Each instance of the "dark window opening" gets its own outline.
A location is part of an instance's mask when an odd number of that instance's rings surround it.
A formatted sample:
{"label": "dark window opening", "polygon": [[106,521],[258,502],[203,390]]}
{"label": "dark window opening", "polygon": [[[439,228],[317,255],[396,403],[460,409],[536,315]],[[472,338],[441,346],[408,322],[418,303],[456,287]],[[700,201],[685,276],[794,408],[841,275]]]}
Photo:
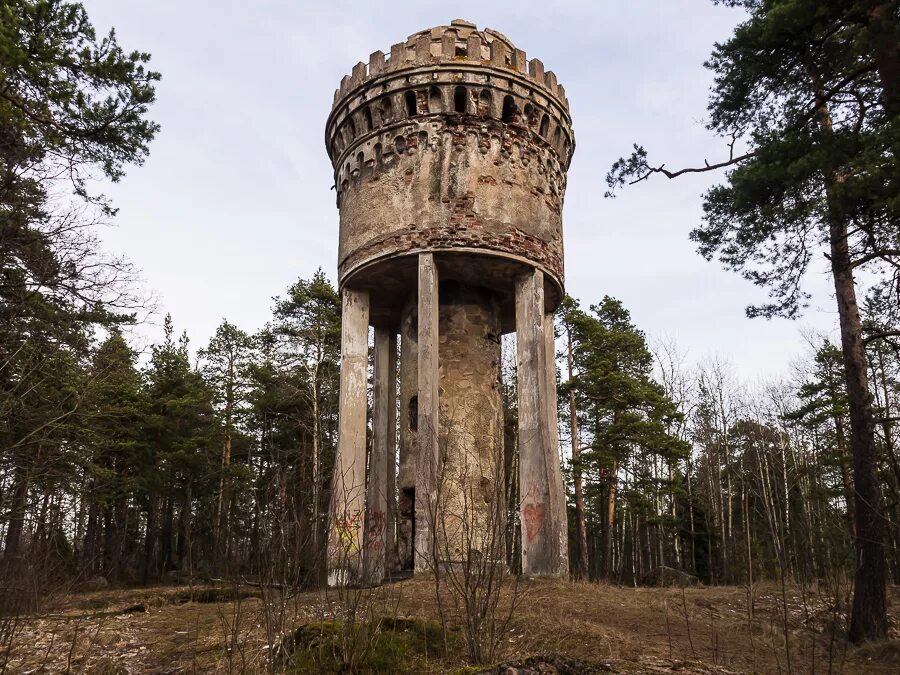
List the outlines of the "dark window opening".
{"label": "dark window opening", "polygon": [[411,91],[407,91],[404,96],[406,108],[407,116],[411,117],[416,115],[417,110],[416,103],[416,98],[415,94]]}
{"label": "dark window opening", "polygon": [[542,119],[540,125],[539,134],[546,139],[549,129],[549,117],[545,114]]}
{"label": "dark window opening", "polygon": [[408,420],[410,431],[417,431],[418,427],[418,398],[416,394],[410,398],[408,406]]}
{"label": "dark window opening", "polygon": [[363,115],[365,127],[366,132],[373,130],[373,122],[371,110],[367,106],[363,111]]}
{"label": "dark window opening", "polygon": [[465,87],[459,86],[454,89],[454,110],[458,113],[466,113],[466,106],[467,92]]}
{"label": "dark window opening", "polygon": [[391,103],[390,99],[386,97],[380,102],[381,123],[384,124],[389,122],[391,118]]}
{"label": "dark window opening", "polygon": [[412,570],[414,566],[414,551],[416,527],[415,518],[415,487],[409,488],[400,488],[399,495],[398,550],[400,566],[402,570]]}
{"label": "dark window opening", "polygon": [[526,104],[523,110],[525,124],[529,126],[533,125],[535,121],[534,117],[534,107],[530,104]]}
{"label": "dark window opening", "polygon": [[502,113],[502,121],[505,123],[514,123],[518,121],[518,110],[512,96],[507,95],[504,99]]}

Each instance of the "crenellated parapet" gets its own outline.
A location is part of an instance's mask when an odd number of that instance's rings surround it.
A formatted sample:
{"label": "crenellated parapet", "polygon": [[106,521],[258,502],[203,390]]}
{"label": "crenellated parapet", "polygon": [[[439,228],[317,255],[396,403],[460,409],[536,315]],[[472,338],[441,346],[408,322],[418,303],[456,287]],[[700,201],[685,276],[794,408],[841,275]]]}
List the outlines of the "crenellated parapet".
{"label": "crenellated parapet", "polygon": [[453,123],[491,129],[506,127],[514,134],[553,151],[562,165],[567,168],[575,146],[565,89],[537,58],[530,60],[501,33],[488,29],[480,31],[471,23],[455,19],[451,24],[422,31],[393,46],[387,56],[381,51],[374,52],[367,63],[359,62],[335,92],[334,105],[326,126],[326,145],[337,175],[357,158],[359,146],[372,145],[371,139],[414,120],[452,118]]}

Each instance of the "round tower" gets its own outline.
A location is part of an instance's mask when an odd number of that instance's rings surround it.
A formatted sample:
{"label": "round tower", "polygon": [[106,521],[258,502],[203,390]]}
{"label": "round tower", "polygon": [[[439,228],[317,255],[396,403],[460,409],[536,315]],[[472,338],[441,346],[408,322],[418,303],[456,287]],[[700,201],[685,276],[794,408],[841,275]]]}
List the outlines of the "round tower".
{"label": "round tower", "polygon": [[[338,266],[343,312],[339,439],[329,540],[329,583],[377,582],[397,567],[420,570],[473,555],[502,558],[505,500],[503,464],[503,410],[500,385],[500,336],[517,332],[519,412],[519,484],[523,571],[530,574],[564,574],[567,570],[565,498],[559,462],[552,315],[563,295],[562,205],[574,141],[565,91],[554,75],[497,32],[455,19],[451,24],[421,31],[392,46],[389,57],[378,50],[343,78],[326,125],[326,146],[334,167],[340,226]],[[371,455],[366,460],[368,328],[375,327]],[[399,430],[399,472],[395,472],[397,426]],[[398,406],[397,375],[398,333],[400,337]]]}

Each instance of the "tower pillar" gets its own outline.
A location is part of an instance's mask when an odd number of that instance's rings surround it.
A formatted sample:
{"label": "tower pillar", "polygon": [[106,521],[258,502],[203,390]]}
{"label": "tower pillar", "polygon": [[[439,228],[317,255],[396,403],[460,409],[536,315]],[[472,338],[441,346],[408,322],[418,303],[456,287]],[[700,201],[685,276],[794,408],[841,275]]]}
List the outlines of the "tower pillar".
{"label": "tower pillar", "polygon": [[414,553],[414,570],[423,572],[433,566],[436,506],[436,483],[439,452],[439,426],[438,351],[439,347],[438,326],[439,301],[438,294],[438,273],[433,253],[418,254],[417,381],[417,446],[415,462],[415,486],[414,509],[415,516]]}
{"label": "tower pillar", "polygon": [[373,394],[373,439],[366,496],[365,544],[365,583],[378,584],[382,582],[393,564],[395,518],[396,514],[395,485],[396,443],[396,366],[397,336],[391,329],[376,328],[374,334],[374,371]]}
{"label": "tower pillar", "polygon": [[366,477],[367,379],[368,352],[369,292],[355,290],[345,287],[342,291],[341,359],[338,437],[338,445],[334,468],[327,553],[328,584],[332,586],[358,583],[362,576],[362,554]]}
{"label": "tower pillar", "polygon": [[544,282],[542,270],[534,269],[519,276],[515,281],[519,432],[519,465],[520,513],[522,536],[522,573],[533,575],[564,575],[568,572],[567,549],[567,532],[559,462],[558,433],[556,427],[555,372],[553,377],[554,385],[551,392],[549,369],[553,367],[553,360],[548,358],[550,343],[547,326],[549,319],[544,310]]}

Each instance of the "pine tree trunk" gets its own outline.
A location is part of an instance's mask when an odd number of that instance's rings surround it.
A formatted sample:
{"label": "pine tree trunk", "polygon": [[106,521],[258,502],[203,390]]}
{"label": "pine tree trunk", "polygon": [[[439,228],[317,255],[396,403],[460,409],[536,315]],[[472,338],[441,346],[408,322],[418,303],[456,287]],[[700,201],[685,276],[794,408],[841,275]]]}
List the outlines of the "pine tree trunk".
{"label": "pine tree trunk", "polygon": [[855,503],[853,487],[848,459],[848,455],[845,432],[843,421],[839,415],[835,415],[834,418],[838,456],[838,461],[840,469],[846,504],[847,512],[848,529],[851,537],[855,537]]}
{"label": "pine tree trunk", "polygon": [[185,492],[180,509],[179,518],[177,550],[177,566],[180,571],[185,571],[192,575],[191,545],[192,547],[191,537],[192,515],[191,504],[192,500],[191,495],[191,485],[189,481],[185,488]]}
{"label": "pine tree trunk", "polygon": [[143,583],[147,585],[154,576],[154,554],[158,537],[157,526],[158,496],[152,492],[148,497],[148,503],[146,517],[146,528],[144,546],[143,577]]}
{"label": "pine tree trunk", "polygon": [[[872,399],[868,381],[868,370],[848,239],[848,223],[837,202],[835,192],[843,177],[836,169],[826,174],[825,189],[828,208],[830,258],[837,303],[850,418],[850,446],[853,458],[853,480],[855,491],[855,543],[857,558],[849,637],[854,643],[885,638],[887,630],[886,573],[882,500],[877,467]],[[827,105],[821,102],[818,109],[819,130],[828,137],[832,132],[832,122]],[[825,101],[821,91],[817,91],[817,100]]]}
{"label": "pine tree trunk", "polygon": [[855,516],[857,565],[855,571],[854,594],[849,637],[853,643],[884,638],[887,630],[886,597],[886,569],[883,545],[884,531],[874,432],[874,420],[860,318],[847,239],[847,224],[832,208],[830,234],[832,267],[837,300],[850,415],[850,444],[853,456],[853,480],[856,493]]}
{"label": "pine tree trunk", "polygon": [[[572,457],[576,530],[576,535],[578,542],[578,553],[579,557],[578,568],[580,574],[586,578],[589,574],[589,566],[583,485],[583,474],[580,459],[581,451],[578,427],[576,398],[574,389],[570,388],[569,395],[570,431],[571,435]],[[573,347],[571,330],[567,330],[567,359],[568,379],[571,384],[573,377]]]}
{"label": "pine tree trunk", "polygon": [[608,485],[606,517],[606,526],[604,532],[604,578],[611,581],[613,580],[613,541],[615,522],[615,512],[617,481],[617,475],[618,463],[614,460],[609,472]]}
{"label": "pine tree trunk", "polygon": [[6,534],[4,550],[4,558],[11,561],[18,556],[22,532],[23,532],[27,505],[27,497],[29,485],[29,470],[21,462],[16,465],[12,495],[12,503],[10,509],[9,522]]}
{"label": "pine tree trunk", "polygon": [[96,573],[96,564],[98,552],[99,530],[99,506],[91,493],[89,500],[88,512],[84,538],[82,560],[82,569],[86,574],[90,576]]}
{"label": "pine tree trunk", "polygon": [[898,49],[898,33],[896,17],[889,2],[880,3],[868,11],[869,24],[874,40],[874,57],[876,68],[882,88],[882,99],[888,112],[896,115],[900,110],[900,49]]}

